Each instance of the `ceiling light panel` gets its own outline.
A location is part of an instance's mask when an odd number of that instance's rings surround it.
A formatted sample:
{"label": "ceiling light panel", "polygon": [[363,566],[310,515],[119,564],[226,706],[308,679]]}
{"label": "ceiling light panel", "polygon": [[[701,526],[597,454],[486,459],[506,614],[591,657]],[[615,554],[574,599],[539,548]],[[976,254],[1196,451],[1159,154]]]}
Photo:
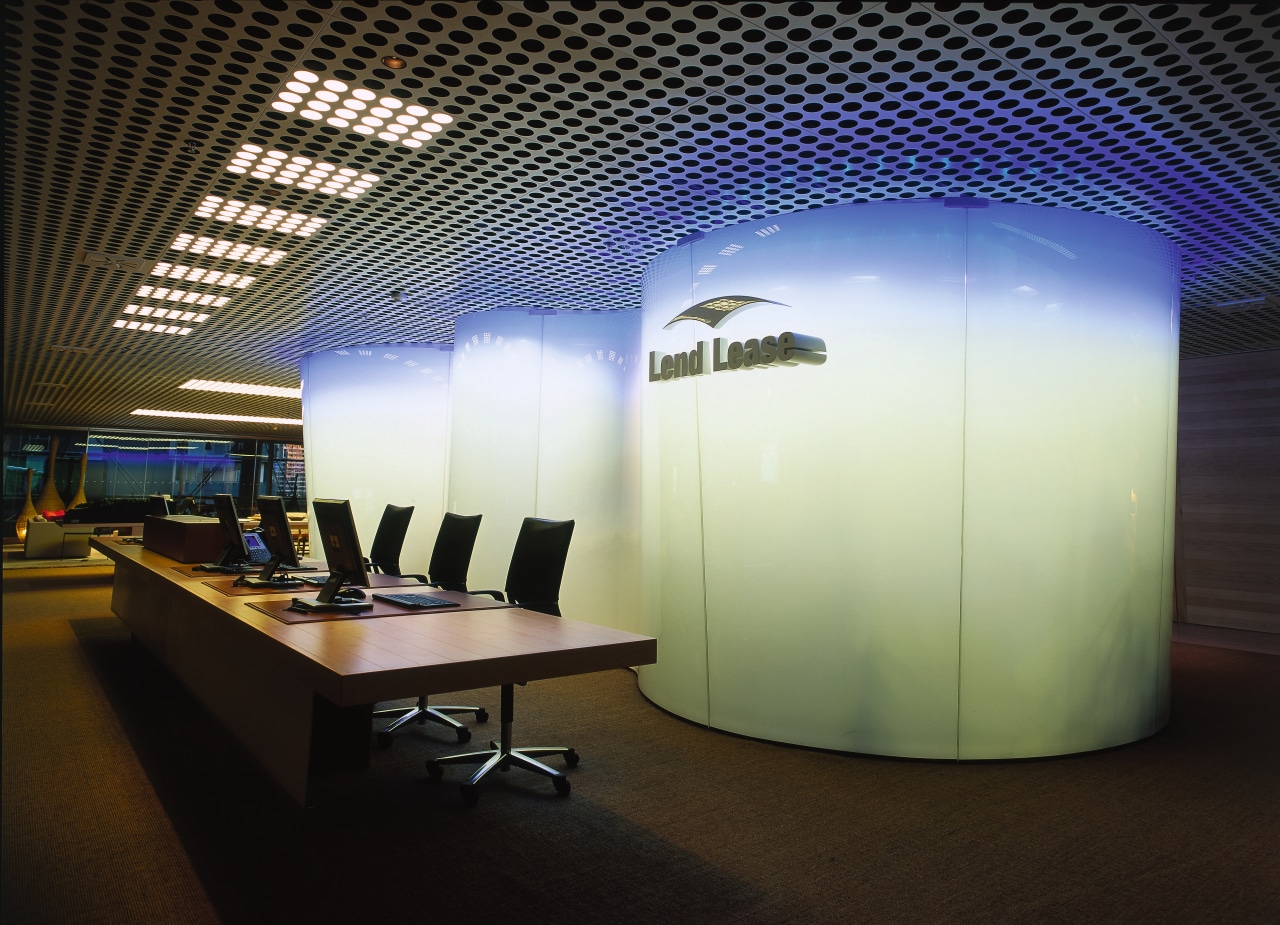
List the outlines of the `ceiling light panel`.
{"label": "ceiling light panel", "polygon": [[299,70],[271,104],[272,109],[377,138],[411,148],[419,148],[454,120],[445,112],[432,112],[420,104],[408,103],[394,96],[380,94],[366,87],[353,87],[337,79],[323,79],[315,73]]}
{"label": "ceiling light panel", "polygon": [[184,233],[178,235],[169,249],[214,258],[268,266],[274,265],[287,256],[287,251],[241,242],[222,240],[206,236]]}
{"label": "ceiling light panel", "polygon": [[225,306],[230,300],[230,296],[217,296],[211,293],[202,293],[193,291],[148,285],[142,285],[135,294],[136,298],[173,301],[204,306],[221,307]]}
{"label": "ceiling light panel", "polygon": [[206,196],[195,212],[196,217],[211,218],[217,221],[230,222],[248,227],[306,237],[312,234],[327,222],[327,218],[309,216],[232,199],[228,200],[217,196]]}
{"label": "ceiling light panel", "polygon": [[185,336],[192,333],[193,328],[150,321],[144,322],[133,320],[118,319],[113,324],[113,328],[129,331],[134,331]]}
{"label": "ceiling light panel", "polygon": [[183,418],[200,420],[271,424],[295,426],[300,426],[303,422],[299,419],[246,415],[222,414],[138,408],[132,411],[131,415],[170,418]]}
{"label": "ceiling light panel", "polygon": [[161,262],[154,265],[151,275],[175,280],[242,289],[246,288],[255,281],[256,277],[204,268],[193,267],[185,265]]}
{"label": "ceiling light panel", "polygon": [[295,388],[220,381],[191,379],[178,387],[184,389],[234,394],[255,395],[288,398],[301,398],[302,391],[300,387]]}
{"label": "ceiling light panel", "polygon": [[292,185],[326,195],[335,195],[354,200],[374,185],[379,178],[377,174],[363,173],[325,161],[317,161],[301,156],[290,156],[284,152],[264,149],[257,145],[247,144],[242,147],[226,168],[228,172],[247,174],[254,177],[283,185]]}
{"label": "ceiling light panel", "polygon": [[156,319],[178,320],[183,322],[202,323],[211,316],[207,313],[202,313],[186,310],[170,308],[165,306],[142,306],[134,304],[130,304],[123,309],[123,314]]}

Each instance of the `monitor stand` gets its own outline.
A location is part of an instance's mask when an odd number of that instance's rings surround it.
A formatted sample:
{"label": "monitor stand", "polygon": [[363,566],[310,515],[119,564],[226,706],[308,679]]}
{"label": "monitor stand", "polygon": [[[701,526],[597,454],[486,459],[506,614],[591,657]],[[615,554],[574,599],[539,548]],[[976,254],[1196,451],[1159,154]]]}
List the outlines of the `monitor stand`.
{"label": "monitor stand", "polygon": [[342,600],[339,592],[344,582],[345,576],[341,571],[331,571],[327,580],[315,600],[293,598],[291,608],[297,611],[306,613],[325,612],[358,612],[372,608],[373,604],[363,600]]}
{"label": "monitor stand", "polygon": [[256,577],[242,577],[236,580],[236,585],[254,588],[279,589],[292,589],[302,586],[302,580],[281,575],[277,578],[275,574],[279,568],[279,556],[273,556]]}
{"label": "monitor stand", "polygon": [[194,566],[192,570],[229,574],[243,574],[251,571],[251,566],[242,560],[242,553],[229,544],[214,562]]}

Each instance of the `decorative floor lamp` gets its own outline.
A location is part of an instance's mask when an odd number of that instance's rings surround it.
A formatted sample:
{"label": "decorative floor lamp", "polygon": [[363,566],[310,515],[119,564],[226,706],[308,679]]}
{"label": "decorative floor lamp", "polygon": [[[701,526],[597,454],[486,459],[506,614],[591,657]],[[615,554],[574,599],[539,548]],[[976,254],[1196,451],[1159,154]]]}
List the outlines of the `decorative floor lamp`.
{"label": "decorative floor lamp", "polygon": [[29,521],[36,516],[37,512],[33,505],[31,495],[34,470],[29,467],[26,471],[26,488],[24,505],[14,524],[18,541],[25,542]]}
{"label": "decorative floor lamp", "polygon": [[56,488],[56,462],[59,443],[59,438],[55,436],[51,438],[50,450],[41,492],[36,502],[36,507],[40,512],[49,511],[64,511],[64,504]]}

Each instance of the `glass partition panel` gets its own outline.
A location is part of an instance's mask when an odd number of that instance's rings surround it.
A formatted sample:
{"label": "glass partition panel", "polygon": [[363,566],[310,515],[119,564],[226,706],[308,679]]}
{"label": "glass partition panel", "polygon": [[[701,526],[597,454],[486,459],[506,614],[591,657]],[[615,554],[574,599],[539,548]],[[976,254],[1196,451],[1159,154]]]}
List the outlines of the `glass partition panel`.
{"label": "glass partition panel", "polygon": [[306,490],[301,445],[267,440],[133,432],[95,431],[47,431],[12,427],[4,433],[4,517],[7,536],[13,537],[27,497],[27,471],[31,469],[31,496],[34,502],[40,499],[48,476],[63,507],[66,522],[141,523],[146,513],[145,499],[151,494],[169,495],[176,510],[184,513],[211,514],[213,495],[222,491],[232,494],[242,515],[253,513],[258,495],[275,493],[283,495],[290,510],[303,510]]}

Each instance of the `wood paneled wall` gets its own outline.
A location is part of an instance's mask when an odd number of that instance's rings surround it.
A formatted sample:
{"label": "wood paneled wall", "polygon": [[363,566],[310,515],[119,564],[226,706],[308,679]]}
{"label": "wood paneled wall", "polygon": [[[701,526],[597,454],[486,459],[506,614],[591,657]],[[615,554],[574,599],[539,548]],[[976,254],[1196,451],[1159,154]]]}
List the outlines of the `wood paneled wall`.
{"label": "wood paneled wall", "polygon": [[1178,427],[1177,530],[1175,580],[1175,620],[1201,625],[1280,634],[1280,350],[1182,360],[1180,372]]}

